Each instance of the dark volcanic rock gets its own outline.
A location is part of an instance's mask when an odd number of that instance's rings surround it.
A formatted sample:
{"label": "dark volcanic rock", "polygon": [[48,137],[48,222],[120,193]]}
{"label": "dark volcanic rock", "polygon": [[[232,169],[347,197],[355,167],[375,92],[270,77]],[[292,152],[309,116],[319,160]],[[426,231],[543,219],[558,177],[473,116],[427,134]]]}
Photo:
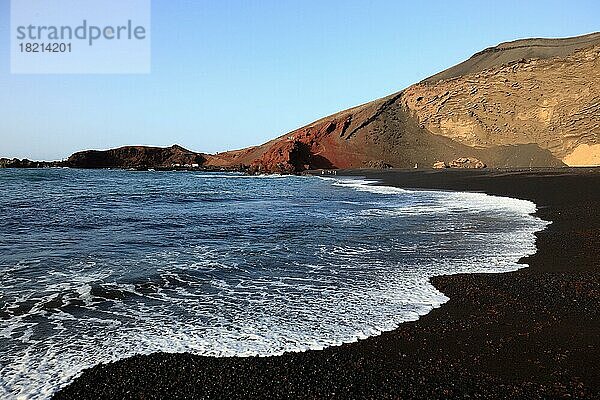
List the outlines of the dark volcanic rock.
{"label": "dark volcanic rock", "polygon": [[388,169],[394,167],[382,160],[371,160],[364,163],[364,168],[371,169]]}
{"label": "dark volcanic rock", "polygon": [[60,167],[65,166],[65,163],[61,161],[49,161],[51,162],[43,161],[33,161],[26,159],[21,160],[16,158],[10,159],[4,158],[0,158],[0,168],[39,168]]}
{"label": "dark volcanic rock", "polygon": [[199,167],[203,165],[207,158],[202,154],[193,152],[177,145],[166,148],[139,146],[127,146],[103,151],[95,150],[82,151],[71,155],[67,161],[69,166],[77,168],[133,168],[137,169],[154,168],[189,167]]}

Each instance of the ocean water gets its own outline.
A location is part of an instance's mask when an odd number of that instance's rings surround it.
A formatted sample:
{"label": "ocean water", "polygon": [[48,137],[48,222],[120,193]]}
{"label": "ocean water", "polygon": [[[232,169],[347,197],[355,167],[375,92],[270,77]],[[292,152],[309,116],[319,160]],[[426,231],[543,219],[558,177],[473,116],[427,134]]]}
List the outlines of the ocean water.
{"label": "ocean water", "polygon": [[252,177],[243,175],[185,172],[92,171],[49,169],[45,170],[0,170],[0,398],[47,398],[74,379],[85,368],[142,353],[183,352],[215,356],[265,356],[327,347],[366,338],[397,327],[402,322],[415,320],[449,300],[429,283],[430,276],[444,274],[512,271],[524,267],[516,261],[535,252],[535,232],[544,229],[547,223],[531,215],[537,207],[531,202],[482,194],[406,190],[384,187],[362,179],[325,179],[317,177]]}

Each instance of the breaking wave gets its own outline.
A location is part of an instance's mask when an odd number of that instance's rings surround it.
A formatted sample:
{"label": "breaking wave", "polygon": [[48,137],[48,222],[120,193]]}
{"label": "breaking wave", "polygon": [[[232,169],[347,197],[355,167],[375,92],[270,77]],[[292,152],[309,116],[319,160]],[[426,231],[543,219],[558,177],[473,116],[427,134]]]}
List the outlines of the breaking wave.
{"label": "breaking wave", "polygon": [[0,397],[47,398],[78,376],[85,368],[135,355],[157,352],[185,352],[213,356],[266,356],[329,347],[362,339],[394,329],[402,322],[413,321],[449,300],[429,283],[429,278],[440,274],[509,272],[524,267],[518,260],[535,252],[535,233],[548,224],[531,215],[537,208],[531,202],[482,194],[407,190],[382,186],[365,179],[325,179],[290,177],[269,179],[220,174],[105,171],[50,170],[0,172],[0,183],[5,187],[0,202]]}

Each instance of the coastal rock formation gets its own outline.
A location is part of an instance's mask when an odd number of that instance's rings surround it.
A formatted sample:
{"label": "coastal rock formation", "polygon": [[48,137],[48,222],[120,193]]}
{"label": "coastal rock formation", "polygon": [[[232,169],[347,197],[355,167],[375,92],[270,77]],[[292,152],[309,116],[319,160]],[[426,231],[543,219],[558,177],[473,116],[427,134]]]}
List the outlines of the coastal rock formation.
{"label": "coastal rock formation", "polygon": [[271,172],[280,173],[296,173],[310,168],[311,151],[307,144],[297,140],[291,139],[290,140],[279,142],[270,148],[259,158],[253,161],[250,166],[250,172],[255,173]]}
{"label": "coastal rock formation", "polygon": [[0,168],[40,168],[59,167],[64,166],[64,162],[60,161],[33,161],[26,159],[19,159],[15,158],[11,159],[4,158],[0,158]]}
{"label": "coastal rock formation", "polygon": [[569,156],[580,149],[600,156],[600,149],[595,148],[600,134],[600,43],[578,51],[563,58],[535,59],[522,59],[467,75],[432,83],[432,79],[410,87],[405,91],[402,100],[411,113],[429,132],[446,137],[471,147],[488,148],[499,145],[535,143],[567,164],[571,162]]}
{"label": "coastal rock formation", "polygon": [[125,168],[142,169],[149,168],[200,167],[205,163],[206,159],[203,154],[193,152],[177,145],[166,148],[138,146],[127,146],[115,149],[105,150],[101,151],[97,150],[91,150],[79,152],[72,155],[68,158],[67,163],[70,167],[83,168]]}
{"label": "coastal rock formation", "polygon": [[[410,168],[416,165],[431,165],[437,160],[453,160],[469,154],[491,167],[516,167],[580,165],[600,165],[600,33],[567,39],[529,39],[506,43],[484,50],[466,61],[393,95],[332,115],[262,145],[243,150],[223,153],[209,159],[208,164],[231,166],[237,164],[254,165],[260,172],[295,171],[310,168],[359,168],[375,159],[394,167]],[[296,158],[290,163],[291,149],[301,146],[303,151],[293,150]]]}
{"label": "coastal rock formation", "polygon": [[449,167],[452,168],[460,168],[479,169],[486,168],[485,163],[475,158],[461,157],[450,162]]}
{"label": "coastal rock formation", "polygon": [[565,163],[571,166],[595,166],[600,165],[600,144],[594,144],[590,145],[586,144],[581,144],[570,154],[564,159]]}
{"label": "coastal rock formation", "polygon": [[386,163],[382,160],[371,160],[369,161],[364,163],[363,168],[372,169],[385,169],[392,168],[392,166],[391,165]]}
{"label": "coastal rock formation", "polygon": [[449,163],[442,161],[437,161],[431,166],[435,169],[455,168],[462,169],[482,169],[487,167],[485,163],[475,158],[461,157],[454,160]]}

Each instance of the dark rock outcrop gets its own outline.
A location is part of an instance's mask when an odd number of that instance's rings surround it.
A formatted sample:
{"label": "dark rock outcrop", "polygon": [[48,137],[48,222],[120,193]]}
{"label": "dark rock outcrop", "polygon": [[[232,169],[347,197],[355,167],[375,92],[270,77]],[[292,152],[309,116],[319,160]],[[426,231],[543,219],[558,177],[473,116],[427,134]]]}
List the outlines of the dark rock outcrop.
{"label": "dark rock outcrop", "polygon": [[40,168],[61,167],[66,166],[65,162],[61,161],[33,161],[26,159],[19,159],[15,158],[11,159],[4,158],[0,158],[0,168]]}
{"label": "dark rock outcrop", "polygon": [[371,169],[386,169],[393,168],[393,166],[389,164],[382,160],[370,160],[364,163],[364,168]]}
{"label": "dark rock outcrop", "polygon": [[68,158],[67,163],[70,167],[79,168],[113,168],[136,169],[161,168],[199,168],[206,162],[206,157],[202,154],[193,152],[177,145],[166,148],[139,146],[128,146],[107,150],[91,150],[79,152],[72,155]]}

